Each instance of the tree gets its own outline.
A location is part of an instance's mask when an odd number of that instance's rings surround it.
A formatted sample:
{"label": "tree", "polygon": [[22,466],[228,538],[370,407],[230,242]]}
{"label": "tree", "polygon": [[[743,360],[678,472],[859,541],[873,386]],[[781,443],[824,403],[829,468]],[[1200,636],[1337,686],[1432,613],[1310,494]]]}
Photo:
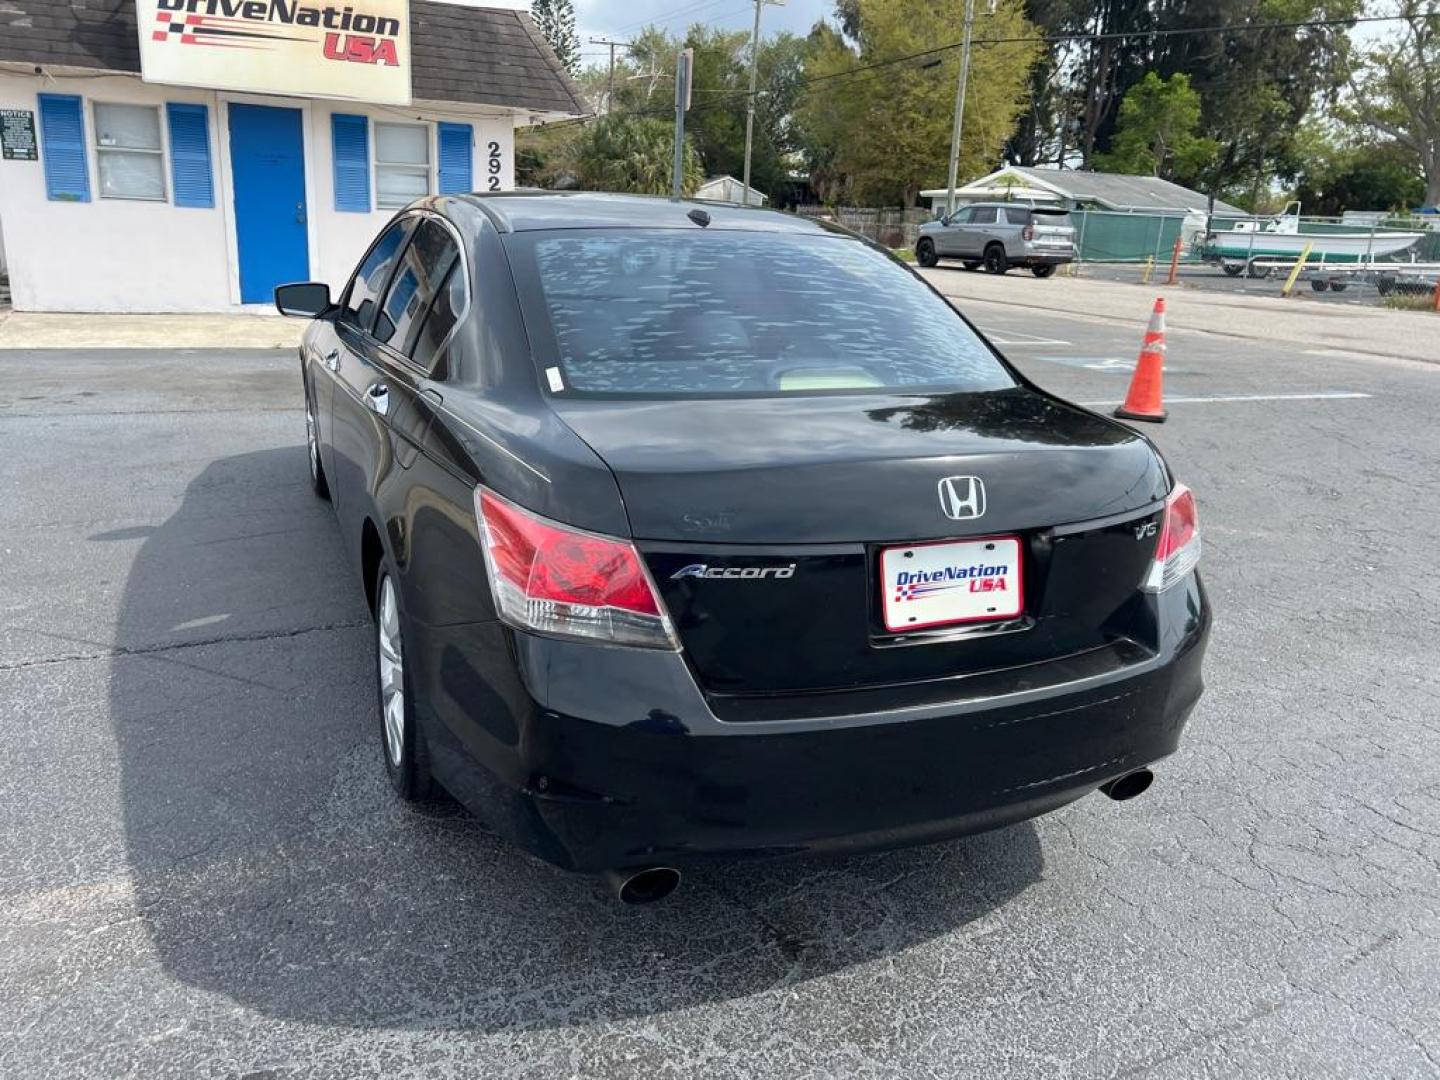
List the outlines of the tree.
{"label": "tree", "polygon": [[1359,12],[1362,0],[1026,0],[1027,14],[1053,41],[1035,76],[1027,109],[1009,149],[1021,161],[1044,161],[1091,166],[1101,154],[1114,153],[1124,96],[1151,71],[1163,79],[1184,73],[1203,102],[1198,131],[1218,144],[1218,152],[1208,167],[1191,181],[1213,191],[1242,186],[1255,197],[1293,156],[1293,136],[1307,114],[1333,104],[1345,83],[1344,62],[1349,46],[1345,20]]}
{"label": "tree", "polygon": [[1440,3],[1435,0],[1401,0],[1400,11],[1403,20],[1398,38],[1380,44],[1363,55],[1349,79],[1359,120],[1415,155],[1424,181],[1424,200],[1428,206],[1440,205]]}
{"label": "tree", "polygon": [[516,182],[519,187],[567,190],[579,186],[577,155],[585,136],[583,125],[572,121],[519,128],[516,133],[515,162]]}
{"label": "tree", "polygon": [[1302,176],[1294,192],[1307,213],[1325,216],[1337,216],[1347,209],[1404,211],[1419,204],[1425,196],[1425,186],[1414,155],[1396,141],[1374,146],[1344,150],[1334,159],[1308,171]]}
{"label": "tree", "polygon": [[[874,205],[914,205],[920,190],[945,183],[960,50],[951,49],[909,62],[864,69],[871,63],[919,53],[955,40],[963,18],[964,0],[932,0],[920,6],[906,0],[853,0],[854,42],[824,23],[810,35],[805,85],[797,107],[796,124],[811,164],[812,182],[824,199]],[[1030,69],[1041,52],[1034,26],[1023,16],[1023,0],[999,0],[994,13],[978,17],[969,79],[961,154],[961,172],[970,177],[993,168],[1023,109]]]}
{"label": "tree", "polygon": [[[685,125],[705,175],[729,174],[739,178],[743,172],[745,113],[748,92],[749,34],[695,25],[680,39],[656,27],[648,27],[635,37],[626,57],[616,63],[610,111],[671,121],[676,56],[683,47],[693,49],[692,104]],[[788,183],[788,159],[796,148],[791,116],[793,103],[803,72],[806,46],[803,40],[786,33],[762,39],[758,61],[760,93],[757,97],[751,184],[777,201]],[[591,69],[580,76],[582,87],[593,81],[600,90],[610,81],[605,70]]]}
{"label": "tree", "polygon": [[1334,217],[1348,209],[1401,211],[1421,204],[1425,189],[1417,156],[1408,148],[1393,140],[1376,141],[1372,132],[1357,122],[1348,124],[1311,120],[1296,134],[1296,159],[1287,165],[1284,177],[1294,183],[1292,198],[1299,199],[1306,213]]}
{"label": "tree", "polygon": [[[616,112],[602,117],[585,128],[576,148],[574,158],[578,184],[582,189],[647,194],[669,194],[672,189],[674,124],[656,117],[634,116]],[[703,171],[693,143],[687,136],[684,152],[682,191],[691,195],[703,180]]]}
{"label": "tree", "polygon": [[[1155,67],[1162,76],[1185,71],[1203,100],[1201,131],[1218,142],[1220,150],[1196,184],[1206,190],[1235,192],[1237,200],[1258,206],[1276,176],[1284,173],[1305,118],[1316,110],[1332,107],[1345,83],[1345,60],[1349,52],[1348,31],[1342,21],[1358,14],[1362,0],[1205,0],[1199,3],[1182,3],[1165,15],[1162,26],[1197,31],[1160,40],[1155,51]],[[1267,29],[1229,30],[1213,28],[1259,26]]]}
{"label": "tree", "polygon": [[572,0],[531,0],[531,16],[537,27],[551,46],[557,57],[571,75],[579,72],[580,43],[576,28],[576,17]]}
{"label": "tree", "polygon": [[1189,76],[1179,73],[1163,80],[1154,72],[1150,72],[1127,92],[1120,108],[1118,125],[1111,152],[1097,155],[1095,162],[1101,171],[1151,175],[1184,182],[1192,180],[1212,161],[1218,150],[1218,144],[1213,140],[1197,136],[1202,110],[1201,96],[1191,88]]}

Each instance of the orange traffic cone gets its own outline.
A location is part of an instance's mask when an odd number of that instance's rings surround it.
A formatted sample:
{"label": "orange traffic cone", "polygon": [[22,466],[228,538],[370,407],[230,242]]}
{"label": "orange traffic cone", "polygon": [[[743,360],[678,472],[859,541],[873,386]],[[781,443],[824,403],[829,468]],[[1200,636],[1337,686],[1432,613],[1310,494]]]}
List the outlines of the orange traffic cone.
{"label": "orange traffic cone", "polygon": [[1164,322],[1165,302],[1163,297],[1156,300],[1125,402],[1112,413],[1118,418],[1163,423],[1168,414],[1163,405],[1163,364],[1166,347]]}

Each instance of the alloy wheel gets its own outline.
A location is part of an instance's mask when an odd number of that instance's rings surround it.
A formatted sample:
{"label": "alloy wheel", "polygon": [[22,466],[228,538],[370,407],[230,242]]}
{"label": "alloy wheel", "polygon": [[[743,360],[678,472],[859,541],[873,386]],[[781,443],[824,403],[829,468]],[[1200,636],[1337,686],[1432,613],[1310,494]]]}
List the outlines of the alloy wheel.
{"label": "alloy wheel", "polygon": [[404,661],[397,600],[391,578],[387,575],[381,579],[377,609],[377,632],[380,691],[386,749],[391,763],[396,769],[400,766],[404,751],[405,720]]}

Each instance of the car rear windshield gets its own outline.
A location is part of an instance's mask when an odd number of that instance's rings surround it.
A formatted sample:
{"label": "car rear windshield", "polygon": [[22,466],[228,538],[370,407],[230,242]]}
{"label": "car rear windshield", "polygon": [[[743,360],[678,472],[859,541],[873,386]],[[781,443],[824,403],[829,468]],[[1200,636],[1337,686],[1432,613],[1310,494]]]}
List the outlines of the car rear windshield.
{"label": "car rear windshield", "polygon": [[1042,208],[1033,208],[1031,212],[1034,224],[1049,226],[1071,226],[1072,222],[1067,211]]}
{"label": "car rear windshield", "polygon": [[627,397],[864,392],[895,390],[978,391],[1010,388],[1015,379],[945,301],[887,256],[850,237],[699,229],[691,231],[597,229],[516,234],[510,245],[534,344],[553,392]]}

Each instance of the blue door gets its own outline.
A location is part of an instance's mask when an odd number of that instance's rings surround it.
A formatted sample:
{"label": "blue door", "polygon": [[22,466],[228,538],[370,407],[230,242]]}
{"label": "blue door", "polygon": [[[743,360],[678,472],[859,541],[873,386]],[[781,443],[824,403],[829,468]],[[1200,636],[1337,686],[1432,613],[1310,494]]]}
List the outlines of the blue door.
{"label": "blue door", "polygon": [[270,303],[277,284],[307,280],[309,276],[302,115],[298,109],[232,103],[228,107],[229,131],[241,297],[244,303]]}

